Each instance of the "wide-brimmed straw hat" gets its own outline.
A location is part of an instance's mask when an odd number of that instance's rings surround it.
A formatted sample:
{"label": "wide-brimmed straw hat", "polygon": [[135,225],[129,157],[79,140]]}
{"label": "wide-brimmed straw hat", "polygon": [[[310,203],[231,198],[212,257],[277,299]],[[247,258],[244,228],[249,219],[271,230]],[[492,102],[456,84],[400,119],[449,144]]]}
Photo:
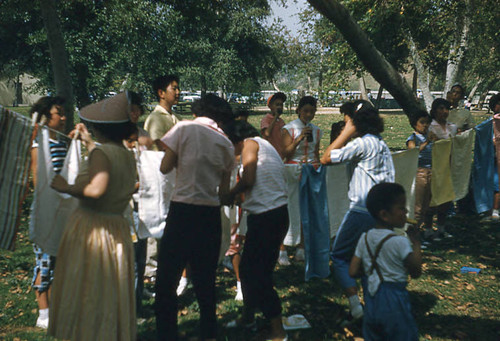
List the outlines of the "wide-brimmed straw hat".
{"label": "wide-brimmed straw hat", "polygon": [[130,121],[130,110],[131,105],[127,90],[114,96],[86,106],[79,111],[79,117],[87,121],[95,123],[122,123]]}

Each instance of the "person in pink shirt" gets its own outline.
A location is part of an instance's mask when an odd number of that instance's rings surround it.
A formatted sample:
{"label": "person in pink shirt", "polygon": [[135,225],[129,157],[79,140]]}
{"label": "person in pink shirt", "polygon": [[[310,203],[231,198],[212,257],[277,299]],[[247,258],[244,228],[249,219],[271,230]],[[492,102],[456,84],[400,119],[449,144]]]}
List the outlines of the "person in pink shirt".
{"label": "person in pink shirt", "polygon": [[191,277],[200,309],[200,334],[202,340],[216,340],[216,313],[215,280],[221,241],[220,196],[228,192],[231,171],[234,167],[234,146],[218,126],[233,118],[231,108],[227,102],[211,93],[192,104],[192,109],[196,118],[192,121],[180,121],[160,140],[165,146],[165,154],[160,166],[160,171],[165,174],[176,168],[175,186],[166,222],[164,233],[160,242],[157,273],[155,305],[157,333],[157,340],[177,340],[177,297],[176,290],[183,270],[189,262],[191,269]]}
{"label": "person in pink shirt", "polygon": [[285,124],[284,120],[280,117],[283,113],[284,103],[287,98],[285,94],[281,92],[278,92],[268,98],[267,104],[271,111],[264,116],[261,121],[261,134],[263,138],[270,142],[273,146],[278,152],[281,157],[283,157],[283,148],[281,135],[281,131]]}

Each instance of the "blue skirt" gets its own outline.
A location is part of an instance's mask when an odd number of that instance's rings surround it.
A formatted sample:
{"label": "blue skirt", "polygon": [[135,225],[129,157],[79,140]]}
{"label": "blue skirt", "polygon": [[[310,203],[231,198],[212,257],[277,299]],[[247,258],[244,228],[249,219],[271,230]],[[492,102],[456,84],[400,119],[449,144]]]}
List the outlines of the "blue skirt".
{"label": "blue skirt", "polygon": [[406,289],[406,283],[383,282],[376,293],[373,297],[369,295],[368,290],[364,290],[364,295],[365,305],[363,321],[363,335],[366,341],[375,340],[389,340],[393,341],[414,340],[418,340],[418,330],[415,321],[411,312],[411,306],[408,292]]}

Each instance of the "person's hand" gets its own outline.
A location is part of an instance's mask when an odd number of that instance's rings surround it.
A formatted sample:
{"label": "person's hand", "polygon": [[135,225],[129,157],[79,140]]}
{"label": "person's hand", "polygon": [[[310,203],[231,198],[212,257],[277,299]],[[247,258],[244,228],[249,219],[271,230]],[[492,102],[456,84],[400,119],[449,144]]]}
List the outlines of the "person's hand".
{"label": "person's hand", "polygon": [[431,131],[429,131],[427,136],[427,140],[431,142],[434,142],[438,140],[438,137]]}
{"label": "person's hand", "polygon": [[351,118],[346,115],[346,118],[345,125],[341,133],[341,134],[345,134],[351,136],[351,137],[355,135],[356,133],[356,128]]}
{"label": "person's hand", "polygon": [[57,174],[52,180],[51,184],[51,188],[52,188],[57,191],[63,193],[67,193],[69,186],[66,180],[61,175]]}
{"label": "person's hand", "polygon": [[306,126],[302,131],[300,135],[299,136],[299,140],[301,141],[305,138],[309,138],[307,137],[312,136],[312,127],[308,126]]}
{"label": "person's hand", "polygon": [[413,243],[417,242],[420,243],[420,232],[418,228],[414,225],[410,225],[407,229],[406,232],[411,242]]}

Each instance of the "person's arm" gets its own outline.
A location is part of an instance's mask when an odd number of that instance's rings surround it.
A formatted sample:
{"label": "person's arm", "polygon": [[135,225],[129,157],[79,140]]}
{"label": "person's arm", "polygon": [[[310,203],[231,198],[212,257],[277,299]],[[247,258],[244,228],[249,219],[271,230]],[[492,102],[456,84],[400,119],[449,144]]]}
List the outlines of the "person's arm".
{"label": "person's arm", "polygon": [[356,129],[350,118],[346,123],[344,128],[340,134],[335,141],[328,146],[320,160],[321,164],[331,164],[331,151],[337,149],[344,147],[350,139],[356,135]]}
{"label": "person's arm", "polygon": [[167,174],[171,171],[177,166],[177,154],[171,149],[165,145],[165,151],[164,149],[165,154],[161,162],[160,169],[160,170],[163,174]]}
{"label": "person's arm", "polygon": [[32,148],[31,151],[31,160],[30,169],[32,177],[34,188],[36,188],[37,182],[37,167],[38,161],[37,163],[38,155],[38,148]]}
{"label": "person's arm", "polygon": [[421,276],[422,272],[422,262],[421,245],[419,233],[417,226],[411,225],[407,230],[407,234],[412,244],[412,252],[406,257],[404,261],[404,265],[412,278],[417,278]]}
{"label": "person's arm", "polygon": [[290,134],[287,129],[283,128],[281,132],[282,139],[283,151],[282,153],[285,158],[289,158],[293,156],[297,147],[303,139],[307,137],[308,134],[312,131],[310,127],[305,127],[304,129],[303,127],[301,134],[294,140],[292,136]]}
{"label": "person's arm", "polygon": [[92,151],[89,158],[89,183],[84,182],[76,183],[73,185],[69,185],[65,179],[61,175],[56,175],[52,181],[51,186],[54,189],[59,192],[66,193],[76,197],[82,197],[94,199],[98,199],[105,194],[109,183],[109,172],[111,168],[110,162],[104,153],[101,150],[97,149]]}
{"label": "person's arm", "polygon": [[361,277],[363,275],[362,260],[362,259],[356,256],[353,256],[350,263],[349,272],[349,276],[353,278]]}
{"label": "person's arm", "polygon": [[254,184],[256,179],[256,175],[258,156],[259,145],[256,141],[248,139],[244,141],[243,150],[242,149],[241,159],[243,170],[242,177],[230,191],[229,190],[228,200],[232,203],[237,195],[246,191],[251,188]]}
{"label": "person's arm", "polygon": [[[407,148],[409,149],[413,149],[417,147],[416,143],[414,139],[412,139],[407,141]],[[420,152],[421,151],[429,144],[429,139],[426,140],[426,141],[422,143],[418,146]]]}
{"label": "person's arm", "polygon": [[271,137],[272,131],[279,117],[279,115],[273,115],[273,117],[271,121],[268,126],[261,129],[261,133],[263,138],[268,139]]}

